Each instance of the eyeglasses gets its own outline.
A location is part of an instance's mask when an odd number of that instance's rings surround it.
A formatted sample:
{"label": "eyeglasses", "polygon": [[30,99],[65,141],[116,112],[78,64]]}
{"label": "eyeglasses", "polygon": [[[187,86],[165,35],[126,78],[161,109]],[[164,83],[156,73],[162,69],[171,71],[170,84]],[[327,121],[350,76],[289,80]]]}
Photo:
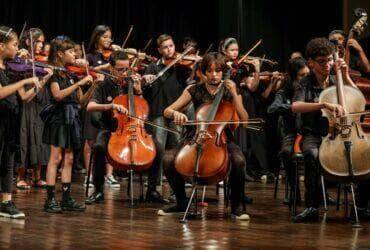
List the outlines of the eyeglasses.
{"label": "eyeglasses", "polygon": [[120,72],[124,72],[128,70],[128,68],[124,68],[126,67],[122,68],[115,68],[115,71]]}
{"label": "eyeglasses", "polygon": [[321,59],[315,60],[315,59],[313,60],[319,64],[319,65],[323,67],[327,65],[327,64],[332,62],[334,61],[333,57],[329,57],[325,60],[326,59]]}

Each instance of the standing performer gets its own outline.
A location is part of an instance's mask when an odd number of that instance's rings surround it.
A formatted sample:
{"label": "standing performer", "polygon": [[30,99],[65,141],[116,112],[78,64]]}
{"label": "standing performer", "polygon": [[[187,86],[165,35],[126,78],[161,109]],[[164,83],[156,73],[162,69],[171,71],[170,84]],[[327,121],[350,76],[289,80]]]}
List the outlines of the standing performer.
{"label": "standing performer", "polygon": [[[71,178],[73,159],[73,150],[81,145],[82,140],[79,114],[80,106],[80,101],[82,104],[84,98],[82,92],[81,87],[93,81],[92,76],[87,76],[75,83],[72,78],[63,72],[56,72],[50,80],[49,88],[51,93],[50,103],[53,105],[44,119],[45,124],[43,134],[43,142],[51,146],[51,150],[50,157],[47,168],[47,197],[44,207],[45,212],[58,213],[63,210],[78,211],[85,211],[85,206],[76,202],[70,195],[71,189]],[[49,59],[50,64],[60,67],[65,67],[66,65],[75,63],[74,44],[68,37],[60,36],[51,41],[51,45]],[[62,192],[63,192],[61,205],[55,200],[55,187],[57,168],[62,163],[61,177],[62,185]]]}
{"label": "standing performer", "polygon": [[[222,98],[225,100],[232,102],[240,119],[243,120],[248,120],[248,114],[243,105],[241,96],[238,92],[235,83],[230,80],[221,81],[224,75],[228,70],[224,56],[217,53],[209,53],[203,59],[201,66],[201,72],[204,76],[204,81],[190,86],[185,89],[180,97],[173,103],[165,109],[164,114],[166,118],[171,119],[177,124],[185,124],[189,118],[182,112],[190,102],[194,103],[195,111],[205,103],[213,101],[221,85],[224,84],[227,89]],[[231,162],[230,179],[229,179],[231,191],[231,213],[234,218],[241,220],[249,220],[249,215],[246,213],[243,198],[245,183],[245,159],[243,154],[237,145],[233,142],[233,138],[230,130],[226,128],[227,142],[227,149]],[[163,161],[164,172],[171,187],[175,193],[177,202],[175,206],[169,207],[158,211],[158,215],[165,215],[182,212],[186,211],[187,200],[185,190],[185,182],[182,176],[176,171],[175,164],[176,155],[179,150],[178,145],[166,150]],[[194,129],[189,131],[184,137],[185,142],[189,141],[194,136]],[[197,139],[201,141],[206,134],[201,133]],[[180,146],[185,144],[183,142]]]}
{"label": "standing performer", "polygon": [[[0,181],[2,196],[0,207],[0,216],[12,218],[24,218],[25,214],[18,209],[12,200],[12,186],[14,167],[14,155],[16,150],[19,146],[19,127],[20,105],[16,93],[17,91],[21,99],[27,101],[31,100],[36,94],[38,88],[40,87],[38,78],[34,77],[21,80],[15,83],[11,83],[8,75],[8,71],[6,68],[6,60],[14,59],[18,50],[18,39],[17,35],[11,28],[4,26],[0,26],[0,113],[1,117],[0,122]],[[35,86],[27,91],[26,92],[25,86],[28,85]]]}
{"label": "standing performer", "polygon": [[[45,179],[46,165],[47,165],[50,152],[49,147],[42,142],[42,133],[44,124],[40,118],[39,114],[43,107],[47,104],[48,98],[48,92],[43,87],[39,92],[34,99],[29,102],[22,105],[21,125],[20,136],[20,159],[18,170],[17,188],[22,189],[30,188],[29,184],[26,181],[26,169],[33,168],[33,187],[44,187],[46,184]],[[32,45],[35,56],[41,54],[44,45],[45,39],[43,32],[38,28],[32,28],[26,31],[21,44],[24,50],[25,48],[30,56],[31,54],[31,47]],[[31,37],[34,44],[31,44]],[[44,69],[52,72],[50,69]],[[29,55],[27,59],[31,59]],[[41,174],[43,171],[43,178]]]}
{"label": "standing performer", "polygon": [[[186,86],[185,83],[191,73],[190,69],[175,66],[169,70],[161,77],[154,82],[148,87],[143,89],[145,98],[148,102],[151,108],[149,118],[151,120],[155,123],[161,126],[168,126],[180,130],[175,125],[166,118],[163,114],[164,109],[172,103],[179,97]],[[172,37],[166,34],[163,34],[158,37],[157,42],[158,50],[162,57],[157,63],[151,63],[147,68],[143,77],[146,82],[152,81],[157,73],[161,70],[166,67],[166,62],[175,58],[176,54],[174,41],[173,41]],[[163,156],[165,148],[171,145],[173,146],[178,144],[179,140],[179,136],[172,134],[170,134],[166,131],[159,128],[153,128],[153,134],[157,143],[157,156],[153,164],[154,165],[158,164],[160,166]],[[160,180],[157,180],[157,184],[147,188],[153,191],[147,194],[147,200],[152,201],[162,200],[161,195],[155,190]],[[160,169],[160,167],[152,166],[156,169]]]}
{"label": "standing performer", "polygon": [[[345,111],[341,105],[329,103],[318,103],[318,99],[322,91],[336,82],[335,77],[329,73],[334,65],[333,57],[334,45],[325,38],[314,38],[307,45],[306,52],[306,56],[311,73],[300,80],[295,89],[292,107],[293,113],[302,113],[301,117],[302,121],[302,127],[301,131],[303,137],[302,148],[305,164],[305,197],[306,209],[300,214],[293,218],[293,222],[303,222],[316,221],[320,218],[318,209],[322,198],[320,187],[320,173],[319,150],[323,133],[324,135],[323,127],[325,127],[322,117],[321,109],[325,109],[336,115],[343,115]],[[357,88],[349,76],[348,68],[343,59],[338,59],[335,66],[341,68],[343,76],[344,83]]]}
{"label": "standing performer", "polygon": [[[110,27],[103,25],[99,25],[95,27],[90,40],[88,48],[88,53],[86,56],[90,66],[91,66],[96,70],[106,70],[110,68],[109,61],[109,56],[107,57],[103,52],[109,50],[112,42],[112,33]],[[98,130],[92,125],[91,120],[91,114],[83,110],[84,122],[83,130],[84,144],[84,164],[87,171],[90,164],[91,148],[96,138]],[[111,165],[107,163],[106,165],[107,169],[106,174],[106,182],[108,186],[116,188],[120,188],[120,185],[113,175],[113,169]]]}

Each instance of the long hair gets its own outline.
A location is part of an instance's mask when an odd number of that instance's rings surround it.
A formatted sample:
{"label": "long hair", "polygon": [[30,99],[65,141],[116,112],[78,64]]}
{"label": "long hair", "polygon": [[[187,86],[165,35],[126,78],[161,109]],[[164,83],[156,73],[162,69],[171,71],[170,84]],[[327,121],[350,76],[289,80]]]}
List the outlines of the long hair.
{"label": "long hair", "polygon": [[50,42],[50,50],[48,59],[50,64],[55,65],[57,64],[59,59],[57,54],[59,51],[63,52],[69,49],[75,48],[74,47],[75,44],[69,37],[65,36],[58,36]]}
{"label": "long hair", "polygon": [[96,26],[91,36],[88,46],[88,53],[94,53],[97,49],[98,48],[98,44],[100,37],[104,35],[105,32],[110,31],[111,31],[111,28],[109,26],[103,25],[99,25],[97,26]]}

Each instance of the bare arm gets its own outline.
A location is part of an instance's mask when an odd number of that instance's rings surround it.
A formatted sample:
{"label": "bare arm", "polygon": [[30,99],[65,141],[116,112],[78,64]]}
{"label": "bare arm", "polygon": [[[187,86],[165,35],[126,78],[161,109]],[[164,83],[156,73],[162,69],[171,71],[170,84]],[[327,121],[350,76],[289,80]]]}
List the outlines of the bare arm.
{"label": "bare arm", "polygon": [[60,101],[66,97],[70,95],[81,86],[85,85],[87,83],[92,80],[91,76],[87,76],[78,82],[62,90],[60,90],[59,84],[56,82],[52,82],[50,86],[51,92],[56,101]]}
{"label": "bare arm", "polygon": [[165,117],[170,119],[174,119],[174,114],[177,112],[179,112],[185,108],[191,101],[191,96],[187,89],[185,89],[182,94],[177,100],[164,110],[164,115]]}

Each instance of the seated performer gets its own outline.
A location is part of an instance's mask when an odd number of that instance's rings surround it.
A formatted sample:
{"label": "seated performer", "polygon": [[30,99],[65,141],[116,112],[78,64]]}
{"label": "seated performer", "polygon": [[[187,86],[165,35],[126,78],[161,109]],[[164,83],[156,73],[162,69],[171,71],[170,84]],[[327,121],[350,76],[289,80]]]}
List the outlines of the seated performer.
{"label": "seated performer", "polygon": [[[335,76],[330,75],[331,69],[334,65],[333,57],[334,49],[334,45],[325,38],[315,38],[308,43],[306,50],[306,56],[311,73],[299,81],[296,87],[293,98],[292,111],[295,113],[302,113],[301,117],[302,121],[302,127],[301,131],[303,137],[302,148],[305,164],[305,197],[306,209],[300,214],[293,218],[293,222],[302,222],[317,221],[319,218],[318,208],[322,199],[322,196],[319,182],[320,178],[320,165],[318,152],[321,144],[321,138],[323,134],[322,128],[323,126],[321,109],[325,109],[339,116],[344,114],[344,108],[338,104],[326,103],[318,103],[318,99],[322,91],[335,83]],[[348,67],[342,58],[336,62],[336,67],[340,67],[343,75],[344,84],[350,85],[357,88],[349,76]]]}
{"label": "seated performer", "polygon": [[[118,82],[117,79],[106,78],[106,79],[103,83],[99,85],[94,94],[87,107],[87,112],[94,112],[92,120],[99,129],[96,141],[95,148],[93,183],[95,187],[95,192],[85,200],[86,204],[98,203],[104,201],[104,195],[103,191],[104,187],[104,179],[106,168],[105,168],[107,148],[111,132],[114,128],[112,113],[112,110],[127,114],[128,113],[127,109],[120,105],[113,104],[112,101],[119,95],[127,94],[127,85]],[[114,51],[110,57],[109,61],[112,74],[116,76],[120,76],[128,70],[130,66],[130,62],[126,53],[122,51]],[[159,193],[155,190],[156,186],[158,171],[159,164],[153,165],[149,171],[147,196],[146,197],[148,202],[162,202],[162,199],[158,199],[155,197],[161,197]],[[135,83],[134,88],[135,94],[141,95],[141,78],[139,74],[133,74],[132,77]]]}
{"label": "seated performer", "polygon": [[[188,86],[181,95],[175,102],[165,109],[164,114],[165,117],[172,120],[177,124],[184,124],[189,119],[183,112],[189,103],[193,102],[196,111],[204,103],[213,101],[217,92],[220,88],[223,76],[228,70],[225,58],[223,55],[216,53],[209,53],[204,57],[200,68],[205,80],[196,84]],[[227,148],[231,162],[230,180],[231,194],[231,213],[234,218],[241,220],[249,220],[249,216],[246,212],[243,199],[244,198],[245,176],[245,159],[243,154],[237,145],[232,140],[232,135],[230,130],[226,128],[227,140]],[[179,148],[170,148],[165,151],[163,162],[163,166],[165,175],[176,196],[177,204],[175,205],[158,211],[158,215],[165,215],[182,212],[186,211],[187,200],[185,190],[185,182],[183,177],[176,171],[174,161]],[[236,109],[238,115],[241,120],[248,120],[248,114],[243,106],[242,98],[237,90],[236,84],[227,78],[223,83],[227,89],[224,94],[223,99],[232,102]],[[194,128],[185,135],[185,141],[190,140],[193,136]],[[202,133],[197,140],[204,140]]]}

